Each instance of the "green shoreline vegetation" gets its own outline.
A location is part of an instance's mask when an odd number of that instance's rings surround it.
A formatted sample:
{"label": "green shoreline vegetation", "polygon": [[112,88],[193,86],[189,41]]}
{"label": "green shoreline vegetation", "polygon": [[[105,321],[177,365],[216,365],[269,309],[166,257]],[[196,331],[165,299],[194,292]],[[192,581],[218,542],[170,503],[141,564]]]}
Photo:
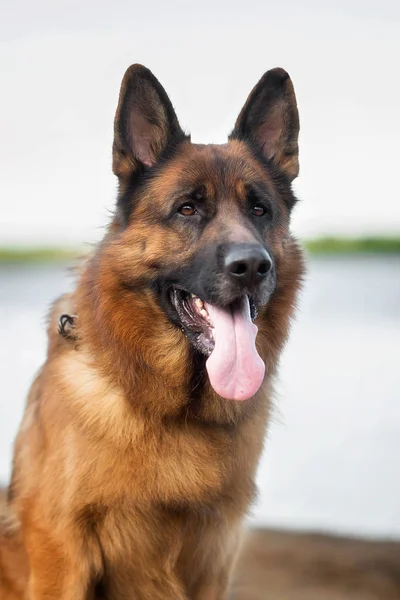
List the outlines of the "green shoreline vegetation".
{"label": "green shoreline vegetation", "polygon": [[307,240],[303,242],[310,254],[320,255],[321,254],[364,254],[368,253],[383,254],[396,254],[400,253],[400,235],[398,236],[375,236],[354,238],[338,237],[324,237]]}
{"label": "green shoreline vegetation", "polygon": [[[400,235],[391,237],[377,236],[353,238],[335,237],[324,237],[306,240],[301,241],[310,255],[343,255],[366,254],[400,254]],[[4,264],[69,262],[74,260],[87,254],[88,249],[53,247],[0,247],[0,263]]]}
{"label": "green shoreline vegetation", "polygon": [[88,250],[75,248],[51,247],[0,247],[0,264],[47,263],[70,262],[84,256],[88,253]]}

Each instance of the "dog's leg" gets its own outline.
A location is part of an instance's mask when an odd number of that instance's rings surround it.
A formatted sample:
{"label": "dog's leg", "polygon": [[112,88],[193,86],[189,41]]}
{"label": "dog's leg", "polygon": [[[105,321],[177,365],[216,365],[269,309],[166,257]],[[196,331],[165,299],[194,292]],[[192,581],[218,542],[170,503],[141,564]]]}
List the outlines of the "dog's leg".
{"label": "dog's leg", "polygon": [[96,552],[92,556],[87,547],[83,552],[83,546],[73,530],[65,533],[65,540],[55,540],[51,535],[35,526],[24,532],[24,541],[28,556],[29,564],[28,600],[87,600],[90,596],[90,591],[93,586],[95,569],[93,562],[93,557],[96,561]]}
{"label": "dog's leg", "polygon": [[110,564],[106,570],[104,581],[105,596],[111,600],[118,598],[141,600],[192,600],[192,596],[187,594],[183,584],[177,574],[169,570],[165,570],[161,564],[153,563],[148,564],[144,563],[140,566],[136,564],[133,570],[128,564],[123,564],[121,562],[113,568]]}
{"label": "dog's leg", "polygon": [[230,570],[222,572],[216,580],[209,580],[206,578],[198,585],[191,596],[191,600],[225,600],[227,596],[229,582]]}
{"label": "dog's leg", "polygon": [[216,531],[210,530],[208,535],[203,538],[198,548],[198,556],[203,558],[194,562],[191,571],[192,582],[190,586],[190,591],[189,595],[192,600],[225,600],[228,596],[229,585],[231,580],[231,575],[235,565],[241,539],[241,526],[234,525],[223,535],[219,535]]}

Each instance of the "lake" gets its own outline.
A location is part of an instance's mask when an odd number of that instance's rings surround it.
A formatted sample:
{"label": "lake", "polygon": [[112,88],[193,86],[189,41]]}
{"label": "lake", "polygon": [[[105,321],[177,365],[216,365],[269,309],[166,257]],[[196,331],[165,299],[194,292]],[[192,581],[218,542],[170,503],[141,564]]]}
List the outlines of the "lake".
{"label": "lake", "polygon": [[[274,410],[258,475],[259,497],[250,517],[251,521],[261,525],[303,529],[318,529],[372,537],[379,536],[400,537],[400,256],[360,256],[351,258],[325,257],[310,259],[307,277],[289,342],[282,358]],[[46,349],[45,314],[51,301],[71,286],[71,280],[64,265],[2,266],[0,272],[1,337],[0,342],[0,480],[6,482],[10,474],[13,441],[22,415],[26,394],[34,374],[44,359]]]}

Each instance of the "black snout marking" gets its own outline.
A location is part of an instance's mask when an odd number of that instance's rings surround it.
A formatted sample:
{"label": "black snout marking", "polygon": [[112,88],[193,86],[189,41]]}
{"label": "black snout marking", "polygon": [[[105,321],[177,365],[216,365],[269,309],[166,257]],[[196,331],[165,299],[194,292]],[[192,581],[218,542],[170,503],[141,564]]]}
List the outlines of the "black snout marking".
{"label": "black snout marking", "polygon": [[261,282],[268,274],[272,267],[272,260],[265,248],[258,244],[243,244],[233,244],[228,247],[224,259],[224,270],[227,276],[244,287],[251,287]]}

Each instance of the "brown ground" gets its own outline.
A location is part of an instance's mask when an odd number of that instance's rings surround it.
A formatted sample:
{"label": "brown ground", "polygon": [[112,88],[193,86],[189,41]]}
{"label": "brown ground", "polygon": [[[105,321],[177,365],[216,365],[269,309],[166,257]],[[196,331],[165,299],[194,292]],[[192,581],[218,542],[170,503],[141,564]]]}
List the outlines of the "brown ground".
{"label": "brown ground", "polygon": [[400,600],[400,542],[373,542],[311,534],[302,534],[264,530],[250,532],[246,540],[238,567],[232,600]]}

